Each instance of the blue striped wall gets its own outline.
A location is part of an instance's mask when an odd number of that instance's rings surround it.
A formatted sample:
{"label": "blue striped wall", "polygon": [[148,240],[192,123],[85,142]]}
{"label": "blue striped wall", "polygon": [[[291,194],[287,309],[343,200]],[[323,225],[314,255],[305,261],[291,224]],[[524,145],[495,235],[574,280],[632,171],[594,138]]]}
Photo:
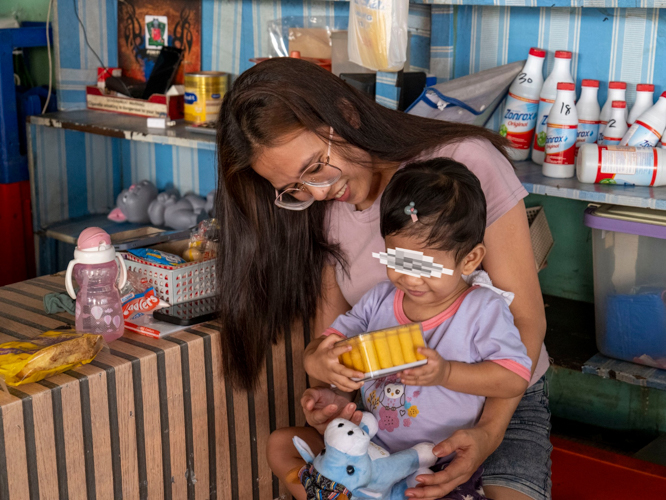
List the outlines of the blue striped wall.
{"label": "blue striped wall", "polygon": [[183,193],[193,192],[204,196],[216,186],[215,151],[210,150],[133,141],[83,133],[75,131],[31,125],[33,164],[33,178],[35,182],[35,192],[33,224],[36,231],[57,222],[90,214],[107,214],[115,205],[115,199],[120,191],[141,180],[148,179],[155,183],[160,190],[175,186]]}
{"label": "blue striped wall", "polygon": [[[663,28],[666,24],[666,11],[657,9],[540,8],[467,6],[456,8],[455,62],[453,76],[458,77],[525,58],[530,46],[538,46],[549,50],[544,75],[552,68],[554,50],[573,51],[572,72],[579,89],[582,78],[594,78],[602,82],[599,94],[600,102],[606,101],[608,80],[620,80],[628,82],[627,100],[631,105],[635,97],[635,84],[640,83],[654,83],[656,96],[666,89],[666,65],[656,63],[666,56],[666,42]],[[497,112],[488,126],[496,130],[500,122]]]}
{"label": "blue striped wall", "polygon": [[[658,93],[666,87],[666,65],[656,63],[666,56],[664,33],[666,11],[649,8],[608,8],[492,6],[412,5],[409,10],[411,68],[429,71],[443,81],[525,58],[530,45],[549,49],[546,72],[552,64],[552,54],[559,48],[573,51],[572,71],[578,83],[584,78],[595,78],[605,82],[618,78],[630,83],[628,101],[633,101],[635,84],[641,82],[656,83]],[[88,213],[102,213],[111,208],[118,192],[133,182],[146,178],[153,180],[161,189],[170,185],[204,194],[216,183],[214,151],[127,141],[31,125],[37,193],[35,223],[37,227]],[[202,67],[207,70],[220,70],[237,74],[250,67],[249,58],[271,54],[266,25],[269,21],[289,16],[302,19],[321,18],[337,29],[345,29],[348,21],[348,3],[300,0],[202,0]],[[57,83],[62,110],[85,107],[84,86],[95,81],[97,61],[85,44],[73,11],[73,0],[56,0],[55,16]],[[117,0],[76,0],[93,48],[109,66],[117,64]],[[383,73],[378,80],[378,100],[389,107],[397,103],[393,75]],[[496,0],[489,3],[538,4],[539,0]],[[586,0],[586,4],[613,5],[612,0]],[[606,87],[602,85],[599,98],[605,101]],[[498,119],[496,115],[488,126],[497,128]],[[582,1],[572,0],[568,4],[578,5]]]}

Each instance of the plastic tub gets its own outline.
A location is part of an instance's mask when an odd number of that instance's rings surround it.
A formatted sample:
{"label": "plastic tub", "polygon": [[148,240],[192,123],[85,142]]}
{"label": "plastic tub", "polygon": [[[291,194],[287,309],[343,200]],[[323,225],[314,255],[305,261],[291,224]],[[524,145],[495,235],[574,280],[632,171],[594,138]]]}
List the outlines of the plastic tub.
{"label": "plastic tub", "polygon": [[417,352],[417,347],[425,347],[421,323],[413,323],[366,333],[338,342],[335,346],[351,345],[353,350],[340,356],[340,362],[345,366],[365,373],[363,378],[353,380],[362,381],[384,377],[398,372],[405,369],[423,365],[427,363],[426,357]]}
{"label": "plastic tub", "polygon": [[597,347],[603,355],[659,368],[666,369],[666,266],[663,259],[666,254],[666,213],[656,210],[605,205],[588,207],[585,214],[585,224],[592,229],[596,331]]}

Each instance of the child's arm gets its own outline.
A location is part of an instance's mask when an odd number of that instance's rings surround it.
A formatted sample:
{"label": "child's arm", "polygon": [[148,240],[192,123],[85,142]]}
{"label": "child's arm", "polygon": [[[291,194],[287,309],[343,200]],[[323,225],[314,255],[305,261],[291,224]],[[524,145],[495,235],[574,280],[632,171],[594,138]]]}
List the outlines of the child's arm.
{"label": "child's arm", "polygon": [[528,385],[527,379],[511,370],[495,362],[487,361],[471,364],[444,360],[437,351],[427,348],[419,348],[419,352],[427,357],[428,363],[423,366],[406,370],[399,374],[401,380],[405,385],[428,386],[440,386],[458,392],[487,397],[511,398],[522,395]]}
{"label": "child's arm", "polygon": [[332,384],[343,391],[350,393],[359,389],[363,384],[363,382],[354,382],[350,378],[363,378],[364,374],[348,368],[343,365],[339,362],[339,356],[346,352],[351,351],[351,346],[335,347],[335,344],[344,338],[333,332],[329,332],[328,336],[322,336],[321,340],[317,339],[309,344],[305,351],[304,366],[309,376],[326,385]]}
{"label": "child's arm", "polygon": [[352,350],[350,346],[336,348],[335,344],[342,340],[367,331],[370,320],[373,316],[377,307],[392,288],[391,284],[383,283],[375,287],[365,294],[353,308],[345,314],[338,316],[331,326],[322,335],[323,339],[317,339],[309,344],[306,349],[304,363],[305,369],[309,376],[314,378],[326,385],[333,384],[340,389],[347,392],[355,391],[361,387],[364,383],[354,382],[350,378],[363,378],[364,373],[347,368],[339,362],[339,355]]}

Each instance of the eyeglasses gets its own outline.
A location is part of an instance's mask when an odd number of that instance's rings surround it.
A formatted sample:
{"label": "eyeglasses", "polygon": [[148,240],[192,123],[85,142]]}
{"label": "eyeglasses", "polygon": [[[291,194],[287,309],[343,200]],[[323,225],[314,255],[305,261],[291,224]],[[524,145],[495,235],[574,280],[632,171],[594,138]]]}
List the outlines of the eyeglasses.
{"label": "eyeglasses", "polygon": [[298,211],[303,210],[311,206],[315,199],[307,187],[320,188],[330,187],[338,181],[342,173],[338,168],[329,163],[333,130],[331,127],[330,132],[326,161],[313,163],[306,168],[299,178],[300,182],[279,192],[275,190],[276,194],[275,205],[281,208]]}

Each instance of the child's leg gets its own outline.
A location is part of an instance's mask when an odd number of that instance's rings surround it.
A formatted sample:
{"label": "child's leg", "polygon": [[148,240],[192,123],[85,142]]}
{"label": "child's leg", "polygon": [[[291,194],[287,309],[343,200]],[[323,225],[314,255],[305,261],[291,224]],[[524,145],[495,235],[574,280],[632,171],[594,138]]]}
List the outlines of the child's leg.
{"label": "child's leg", "polygon": [[323,437],[314,428],[306,427],[293,427],[276,430],[270,435],[267,446],[267,460],[274,474],[285,484],[292,495],[298,500],[306,500],[305,490],[295,474],[305,463],[292,442],[292,437],[297,436],[304,440],[310,447],[315,456],[319,454],[324,446]]}

